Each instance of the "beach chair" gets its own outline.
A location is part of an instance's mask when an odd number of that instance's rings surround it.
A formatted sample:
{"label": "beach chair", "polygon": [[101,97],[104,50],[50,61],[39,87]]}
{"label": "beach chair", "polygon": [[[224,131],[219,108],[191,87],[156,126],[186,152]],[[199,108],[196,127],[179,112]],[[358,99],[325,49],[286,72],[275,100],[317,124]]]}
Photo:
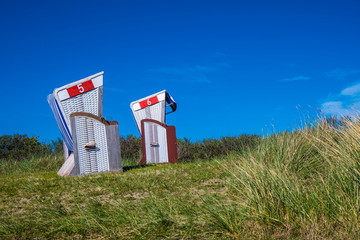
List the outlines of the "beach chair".
{"label": "beach chair", "polygon": [[[177,107],[176,103],[170,94],[164,90],[133,102],[130,105],[133,115],[139,131],[142,136],[142,147],[143,157],[139,164],[158,163],[177,163],[177,156],[176,133],[174,126],[166,126],[165,121],[166,115],[176,111]],[[166,112],[166,107],[170,107],[170,111]]]}
{"label": "beach chair", "polygon": [[55,89],[53,93],[48,96],[48,101],[53,113],[64,140],[66,147],[63,152],[73,152],[73,145],[71,133],[70,118],[70,114],[76,112],[85,112],[93,114],[102,118],[103,110],[103,72],[98,73],[80,80]]}
{"label": "beach chair", "polygon": [[[102,118],[103,110],[103,72],[101,72],[91,76],[55,89],[53,93],[48,96],[48,101],[64,140],[64,149],[65,163],[59,171],[58,174],[62,176],[71,175],[72,169],[77,167],[76,162],[80,162],[87,161],[82,159],[83,155],[79,155],[79,149],[74,146],[74,139],[73,135],[74,131],[71,121],[71,114],[76,113],[84,113],[91,114],[94,116]],[[86,124],[77,126],[77,132],[81,131],[91,135],[99,135],[98,131],[102,132],[101,128],[90,129],[87,124]],[[94,168],[89,168],[94,170],[83,172],[79,172],[78,175],[82,175],[99,172]],[[114,137],[119,136],[120,133],[112,131]],[[107,171],[116,171],[120,169],[109,168]],[[117,155],[119,164],[121,165],[121,157]],[[86,122],[92,122],[92,120],[86,120]],[[101,137],[106,137],[105,134]],[[112,136],[106,136],[109,138]],[[101,138],[97,138],[99,141]]]}

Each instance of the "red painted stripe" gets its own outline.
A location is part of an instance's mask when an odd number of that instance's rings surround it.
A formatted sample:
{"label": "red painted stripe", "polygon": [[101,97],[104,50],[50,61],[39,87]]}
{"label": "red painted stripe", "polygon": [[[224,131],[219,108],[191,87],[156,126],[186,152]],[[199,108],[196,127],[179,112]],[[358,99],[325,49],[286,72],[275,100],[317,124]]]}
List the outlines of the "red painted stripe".
{"label": "red painted stripe", "polygon": [[139,102],[139,104],[141,108],[141,109],[152,105],[159,102],[158,98],[157,97],[157,96],[150,98],[143,101]]}
{"label": "red painted stripe", "polygon": [[67,89],[67,91],[70,97],[71,98],[83,93],[90,91],[90,90],[94,89],[94,86],[92,80],[88,80],[88,81],[82,83],[74,86]]}

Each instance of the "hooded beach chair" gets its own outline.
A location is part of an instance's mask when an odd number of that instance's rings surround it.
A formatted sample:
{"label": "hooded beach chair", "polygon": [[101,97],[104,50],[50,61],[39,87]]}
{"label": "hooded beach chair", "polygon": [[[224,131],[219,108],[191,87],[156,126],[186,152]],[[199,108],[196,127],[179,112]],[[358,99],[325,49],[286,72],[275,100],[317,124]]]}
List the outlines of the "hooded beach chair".
{"label": "hooded beach chair", "polygon": [[[84,150],[79,148],[81,141],[77,140],[78,145],[74,146],[74,138],[73,134],[81,132],[83,137],[83,141],[89,141],[84,145],[88,145],[93,142],[102,148],[96,147],[97,152],[107,151],[107,147],[97,142],[108,142],[103,138],[119,138],[119,133],[115,131],[111,131],[111,136],[103,134],[103,127],[94,127],[94,121],[89,118],[80,120],[85,124],[71,125],[71,115],[81,113],[91,114],[92,118],[96,117],[102,119],[103,109],[103,72],[101,72],[56,89],[48,97],[48,101],[53,112],[55,118],[64,140],[64,154],[67,160],[57,174],[62,176],[73,175],[82,175],[101,172],[114,171],[121,169],[121,159],[120,155],[116,155],[116,160],[112,160],[112,158],[99,158],[100,154],[90,154],[92,157],[92,161],[98,162],[110,161],[118,161],[116,168],[112,168],[111,163],[109,169],[90,167],[90,171],[81,171],[74,173],[73,169],[78,167],[79,164],[88,164],[88,155],[78,154]],[[94,152],[93,150],[87,149],[89,152]],[[118,128],[116,123],[116,130]],[[94,136],[97,136],[95,140]]]}
{"label": "hooded beach chair", "polygon": [[[169,93],[164,90],[149,96],[133,102],[130,105],[134,118],[140,133],[142,136],[142,147],[143,157],[139,164],[156,163],[177,163],[177,156],[176,133],[174,126],[167,126],[165,122],[166,115],[176,111],[177,107],[176,103]],[[167,105],[172,110],[166,112]]]}
{"label": "hooded beach chair", "polygon": [[73,151],[73,144],[71,132],[70,115],[75,112],[85,112],[93,114],[102,118],[103,110],[103,72],[101,72],[96,74],[55,89],[53,93],[49,95],[47,99],[62,135],[65,145],[64,152],[68,154]]}

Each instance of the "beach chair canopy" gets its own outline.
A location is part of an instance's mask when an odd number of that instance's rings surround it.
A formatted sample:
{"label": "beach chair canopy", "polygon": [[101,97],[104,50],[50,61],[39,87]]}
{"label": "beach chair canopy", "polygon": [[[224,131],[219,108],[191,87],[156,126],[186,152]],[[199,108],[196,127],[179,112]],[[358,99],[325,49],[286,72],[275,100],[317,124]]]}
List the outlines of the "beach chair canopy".
{"label": "beach chair canopy", "polygon": [[165,89],[164,91],[159,92],[138,100],[131,103],[130,106],[136,123],[138,128],[139,132],[142,133],[141,128],[141,120],[146,119],[152,119],[160,122],[165,124],[166,108],[168,105],[172,111],[168,113],[176,111],[177,105],[176,103],[169,93],[167,93]]}
{"label": "beach chair canopy", "polygon": [[90,113],[97,116],[102,117],[103,111],[103,72],[101,72],[88,77],[55,89],[53,93],[49,95],[47,99],[53,113],[66,145],[69,151],[73,151],[73,144],[70,120],[70,115],[75,112],[83,112]]}

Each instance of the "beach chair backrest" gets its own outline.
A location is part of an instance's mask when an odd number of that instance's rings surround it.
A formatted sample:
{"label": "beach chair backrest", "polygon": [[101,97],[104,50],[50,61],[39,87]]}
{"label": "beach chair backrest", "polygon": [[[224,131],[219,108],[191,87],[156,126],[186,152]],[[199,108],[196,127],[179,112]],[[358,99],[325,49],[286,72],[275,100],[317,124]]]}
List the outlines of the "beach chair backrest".
{"label": "beach chair backrest", "polygon": [[[172,112],[176,111],[177,105],[173,98],[164,90],[159,92],[138,100],[130,103],[130,107],[131,109],[140,134],[142,134],[141,127],[141,120],[146,119],[152,119],[160,122],[165,124],[166,111],[166,107],[170,105]],[[168,103],[168,105],[165,104]]]}
{"label": "beach chair backrest", "polygon": [[70,153],[73,150],[73,143],[71,130],[70,117],[71,113],[78,112],[86,112],[91,113],[102,118],[103,108],[103,72],[98,73],[80,80],[66,85],[62,87],[55,89],[52,94],[48,95],[47,99],[62,135],[65,144],[64,147],[65,160]]}
{"label": "beach chair backrest", "polygon": [[103,72],[98,73],[80,80],[66,85],[62,87],[55,89],[53,94],[58,103],[61,114],[63,115],[66,123],[71,131],[70,120],[70,115],[75,112],[83,112],[90,113],[97,116],[102,117],[103,113]]}

